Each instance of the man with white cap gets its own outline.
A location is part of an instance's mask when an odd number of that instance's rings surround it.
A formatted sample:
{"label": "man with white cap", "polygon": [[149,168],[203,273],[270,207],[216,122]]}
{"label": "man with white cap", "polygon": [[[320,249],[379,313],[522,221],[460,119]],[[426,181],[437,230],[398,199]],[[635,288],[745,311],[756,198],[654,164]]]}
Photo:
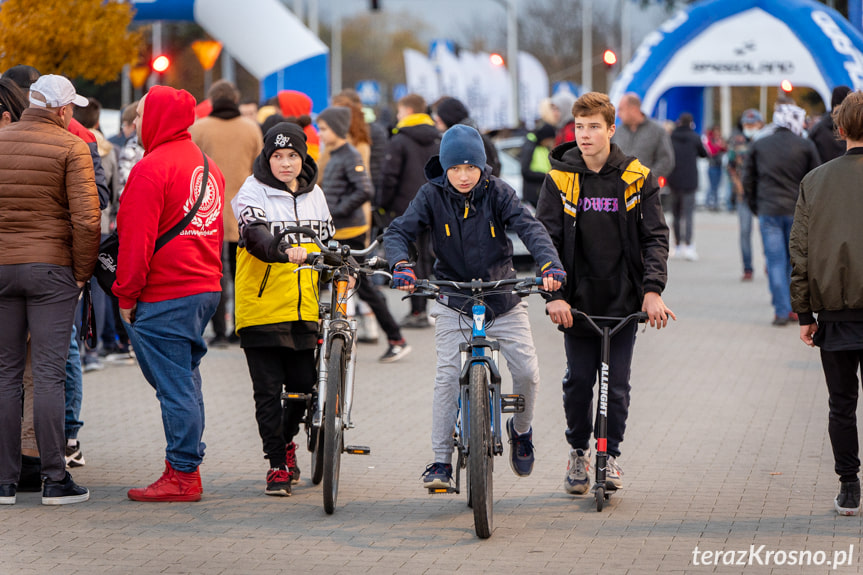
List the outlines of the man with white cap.
{"label": "man with white cap", "polygon": [[71,82],[63,76],[44,75],[30,86],[30,105],[18,122],[0,131],[0,219],[4,222],[0,235],[4,248],[0,253],[0,317],[4,318],[5,329],[0,332],[0,504],[15,504],[20,465],[21,395],[26,338],[30,332],[34,390],[34,423],[42,460],[43,489],[42,504],[55,505],[82,502],[89,498],[89,490],[75,484],[65,467],[64,409],[65,363],[79,292],[94,270],[100,237],[100,213],[92,161],[86,144],[67,130],[74,105],[87,106],[87,99],[77,94]]}

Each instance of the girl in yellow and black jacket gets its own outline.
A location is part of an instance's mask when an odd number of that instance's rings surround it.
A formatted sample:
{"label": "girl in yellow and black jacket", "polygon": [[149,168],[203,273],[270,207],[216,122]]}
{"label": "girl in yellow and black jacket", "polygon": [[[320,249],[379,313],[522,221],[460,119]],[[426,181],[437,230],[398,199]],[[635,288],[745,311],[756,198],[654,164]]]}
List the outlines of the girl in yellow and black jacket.
{"label": "girl in yellow and black jacket", "polygon": [[253,385],[257,421],[265,455],[270,463],[265,494],[290,496],[292,483],[298,483],[300,471],[296,463],[294,436],[298,433],[304,410],[303,404],[290,404],[282,408],[281,391],[308,393],[312,391],[316,375],[314,354],[317,341],[318,307],[318,274],[311,269],[296,271],[308,252],[319,250],[311,238],[292,234],[277,244],[274,237],[285,227],[302,226],[313,228],[324,243],[335,233],[324,193],[316,184],[317,168],[313,159],[307,156],[306,136],[296,124],[280,123],[269,130],[264,138],[264,146],[254,165],[253,175],[247,179],[232,202],[233,211],[238,220],[240,233],[235,290],[237,332],[246,356]]}

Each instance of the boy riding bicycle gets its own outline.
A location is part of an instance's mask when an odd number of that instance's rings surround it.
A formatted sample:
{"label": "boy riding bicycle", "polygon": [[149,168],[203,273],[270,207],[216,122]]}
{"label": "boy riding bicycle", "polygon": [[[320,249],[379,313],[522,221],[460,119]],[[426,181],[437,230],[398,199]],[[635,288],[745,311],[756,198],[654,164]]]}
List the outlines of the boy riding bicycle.
{"label": "boy riding bicycle", "polygon": [[[477,279],[491,281],[516,277],[512,262],[512,245],[506,235],[508,227],[516,232],[540,265],[544,289],[551,291],[559,289],[565,276],[553,245],[546,231],[521,204],[512,188],[491,173],[486,161],[482,138],[476,130],[462,124],[449,129],[442,138],[439,156],[433,156],[425,166],[427,181],[402,216],[394,220],[383,236],[387,259],[393,263],[393,287],[410,292],[415,288],[416,276],[408,261],[408,247],[425,228],[430,229],[436,257],[435,276],[441,280],[466,281]],[[449,487],[452,478],[453,431],[457,419],[460,363],[459,344],[470,336],[471,296],[467,293],[444,289],[433,308],[437,362],[433,407],[432,442],[434,461],[423,473],[423,488]],[[513,392],[524,396],[525,409],[509,420],[506,427],[511,445],[510,464],[516,475],[526,476],[531,473],[534,461],[531,427],[536,389],[539,384],[539,370],[526,305],[515,294],[492,294],[485,299],[488,317],[495,323],[486,326],[488,336],[498,340],[513,380]]]}
{"label": "boy riding bicycle", "polygon": [[[558,146],[551,153],[552,170],[546,177],[538,199],[537,218],[548,230],[569,275],[569,281],[563,290],[554,295],[546,307],[552,322],[559,325],[563,332],[568,367],[562,384],[567,425],[566,438],[571,447],[564,487],[569,494],[586,494],[590,485],[590,438],[594,425],[592,410],[593,389],[600,363],[600,340],[582,324],[574,323],[570,309],[575,308],[589,315],[623,317],[640,310],[648,314],[650,325],[659,329],[677,317],[665,305],[660,295],[666,285],[668,246],[668,229],[662,211],[656,177],[634,157],[628,157],[610,140],[615,131],[615,109],[605,94],[590,92],[580,97],[573,106],[576,141]],[[629,376],[637,325],[632,323],[611,339],[608,391],[608,422],[606,483],[617,489],[621,487],[619,457],[629,406]]]}

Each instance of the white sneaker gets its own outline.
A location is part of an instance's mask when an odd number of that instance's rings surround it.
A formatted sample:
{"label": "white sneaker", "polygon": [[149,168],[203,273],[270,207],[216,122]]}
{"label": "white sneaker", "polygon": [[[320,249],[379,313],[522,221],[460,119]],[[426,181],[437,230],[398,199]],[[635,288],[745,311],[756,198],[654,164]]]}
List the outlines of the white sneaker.
{"label": "white sneaker", "polygon": [[686,246],[686,250],[684,251],[683,256],[686,260],[691,261],[697,261],[699,258],[695,248],[695,243],[690,245]]}
{"label": "white sneaker", "polygon": [[589,490],[590,484],[590,450],[575,449],[571,449],[568,460],[567,471],[564,482],[564,488],[567,493],[572,494],[584,494]]}
{"label": "white sneaker", "polygon": [[621,476],[623,472],[620,466],[617,462],[615,456],[608,456],[606,466],[606,481],[607,489],[620,489],[622,486]]}

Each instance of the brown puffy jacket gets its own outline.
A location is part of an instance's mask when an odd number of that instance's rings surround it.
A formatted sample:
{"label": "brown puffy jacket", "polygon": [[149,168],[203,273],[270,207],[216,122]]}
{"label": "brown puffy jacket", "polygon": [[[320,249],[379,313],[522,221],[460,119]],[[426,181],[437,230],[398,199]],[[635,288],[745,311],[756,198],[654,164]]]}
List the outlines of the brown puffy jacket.
{"label": "brown puffy jacket", "polygon": [[0,130],[0,246],[0,265],[31,263],[46,263],[72,267],[76,281],[87,281],[92,274],[98,253],[100,238],[100,212],[92,159],[88,147],[81,139],[67,131],[57,115],[47,110],[27,108],[19,121]]}

